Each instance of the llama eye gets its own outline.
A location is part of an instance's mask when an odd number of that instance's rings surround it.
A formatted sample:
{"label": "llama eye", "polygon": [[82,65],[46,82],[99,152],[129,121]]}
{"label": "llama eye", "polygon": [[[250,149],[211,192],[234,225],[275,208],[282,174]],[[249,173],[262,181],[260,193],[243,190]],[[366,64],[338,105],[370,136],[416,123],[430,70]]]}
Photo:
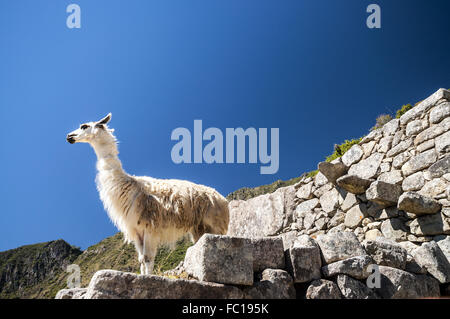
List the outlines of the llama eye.
{"label": "llama eye", "polygon": [[84,124],[83,126],[82,124],[80,128],[83,130],[87,130],[85,129],[89,128],[89,125]]}

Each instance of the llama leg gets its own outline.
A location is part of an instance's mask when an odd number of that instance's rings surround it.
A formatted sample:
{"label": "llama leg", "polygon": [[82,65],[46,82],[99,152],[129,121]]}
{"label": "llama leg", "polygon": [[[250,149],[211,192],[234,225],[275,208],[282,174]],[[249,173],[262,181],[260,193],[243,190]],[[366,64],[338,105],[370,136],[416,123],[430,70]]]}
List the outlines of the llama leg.
{"label": "llama leg", "polygon": [[144,255],[144,244],[143,239],[142,237],[138,237],[138,239],[134,241],[134,243],[138,256],[138,260],[140,264],[140,273],[142,276],[145,272]]}
{"label": "llama leg", "polygon": [[148,235],[144,235],[144,264],[145,274],[150,276],[153,272],[154,264],[154,260],[156,255],[157,249],[157,243],[152,236]]}

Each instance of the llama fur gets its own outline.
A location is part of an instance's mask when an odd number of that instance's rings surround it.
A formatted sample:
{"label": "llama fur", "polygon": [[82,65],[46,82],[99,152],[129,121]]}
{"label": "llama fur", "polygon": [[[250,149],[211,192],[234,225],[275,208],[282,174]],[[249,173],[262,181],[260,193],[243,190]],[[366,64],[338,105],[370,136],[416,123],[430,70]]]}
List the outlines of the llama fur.
{"label": "llama fur", "polygon": [[194,243],[205,233],[226,234],[228,228],[229,218],[228,203],[226,199],[213,188],[183,180],[169,179],[159,179],[143,176],[135,176],[127,174],[123,169],[118,154],[117,142],[112,130],[107,125],[111,118],[111,113],[99,121],[82,124],[80,128],[67,135],[67,141],[72,144],[78,142],[89,143],[93,148],[97,156],[97,169],[96,184],[103,204],[111,220],[124,235],[125,241],[134,243],[141,266],[141,274],[152,274],[155,255],[159,246],[164,245],[172,247],[176,241],[188,233]]}

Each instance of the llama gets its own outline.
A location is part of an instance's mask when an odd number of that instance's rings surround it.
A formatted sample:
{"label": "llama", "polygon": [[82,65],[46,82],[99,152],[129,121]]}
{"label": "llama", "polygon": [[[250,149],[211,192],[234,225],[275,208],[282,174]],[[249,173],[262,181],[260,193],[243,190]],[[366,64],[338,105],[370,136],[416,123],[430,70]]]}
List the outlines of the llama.
{"label": "llama", "polygon": [[113,134],[114,130],[108,128],[107,123],[112,119],[110,113],[99,121],[82,124],[78,129],[68,134],[66,139],[71,144],[79,142],[89,143],[93,148],[97,156],[97,171],[96,182],[100,197],[111,220],[123,234],[127,243],[133,242],[137,252],[140,265],[141,274],[152,274],[157,247],[164,244],[172,247],[178,239],[189,233],[194,244],[204,233],[226,234],[228,227],[229,219],[228,202],[222,195],[212,188],[187,181],[171,179],[159,179],[129,175],[123,170],[121,162],[118,157],[117,140]]}

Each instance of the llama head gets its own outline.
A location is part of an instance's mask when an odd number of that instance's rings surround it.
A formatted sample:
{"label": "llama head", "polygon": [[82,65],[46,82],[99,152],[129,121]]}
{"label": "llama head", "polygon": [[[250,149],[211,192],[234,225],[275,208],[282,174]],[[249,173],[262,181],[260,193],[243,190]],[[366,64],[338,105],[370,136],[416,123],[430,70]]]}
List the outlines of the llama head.
{"label": "llama head", "polygon": [[115,138],[112,134],[114,130],[107,127],[107,124],[111,119],[112,114],[110,112],[106,117],[96,122],[88,122],[81,125],[78,129],[71,132],[67,135],[66,139],[69,143],[73,144],[79,142],[94,144],[106,144],[111,142],[115,142]]}

